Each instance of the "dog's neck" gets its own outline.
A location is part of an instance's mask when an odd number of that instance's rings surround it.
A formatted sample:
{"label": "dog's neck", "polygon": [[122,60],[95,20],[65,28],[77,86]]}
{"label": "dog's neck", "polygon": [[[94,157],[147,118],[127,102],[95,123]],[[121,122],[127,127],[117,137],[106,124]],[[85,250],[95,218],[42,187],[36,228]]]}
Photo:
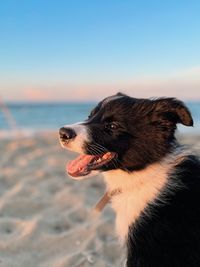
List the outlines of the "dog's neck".
{"label": "dog's neck", "polygon": [[145,209],[149,203],[153,203],[158,197],[163,188],[169,183],[168,178],[168,174],[171,169],[176,163],[180,161],[181,157],[177,155],[170,155],[163,159],[161,162],[152,164],[142,170],[132,172],[131,174],[119,169],[117,170],[108,171],[104,173],[104,179],[107,185],[108,192],[113,192],[116,188],[120,190],[120,194],[116,194],[110,199],[112,206],[116,213],[116,229],[120,239],[124,240],[127,237],[129,226],[134,225],[135,220],[139,217],[142,212],[145,212]]}

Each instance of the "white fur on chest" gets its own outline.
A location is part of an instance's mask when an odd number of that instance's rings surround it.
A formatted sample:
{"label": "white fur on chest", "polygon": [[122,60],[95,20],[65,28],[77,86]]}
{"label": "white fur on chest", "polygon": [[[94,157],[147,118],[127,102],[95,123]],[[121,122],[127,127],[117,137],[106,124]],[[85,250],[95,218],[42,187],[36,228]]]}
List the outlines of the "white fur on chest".
{"label": "white fur on chest", "polygon": [[104,173],[104,178],[108,188],[111,191],[117,188],[120,188],[122,192],[112,198],[112,206],[116,213],[116,229],[120,239],[124,240],[128,234],[128,230],[130,225],[134,224],[135,220],[139,217],[141,212],[145,209],[147,205],[155,200],[161,190],[167,182],[167,174],[171,165],[164,162],[150,165],[146,169],[130,173],[130,174],[121,170],[117,170],[109,171]]}

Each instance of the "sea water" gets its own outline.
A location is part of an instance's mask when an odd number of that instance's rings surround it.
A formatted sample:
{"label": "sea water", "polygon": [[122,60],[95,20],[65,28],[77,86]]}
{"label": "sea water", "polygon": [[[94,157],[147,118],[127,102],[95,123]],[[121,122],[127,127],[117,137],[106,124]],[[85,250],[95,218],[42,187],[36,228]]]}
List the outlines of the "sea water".
{"label": "sea water", "polygon": [[[58,130],[61,126],[85,120],[88,116],[90,111],[97,103],[8,103],[6,104],[9,114],[5,114],[5,112],[0,106],[0,131],[8,131],[13,130],[13,120],[16,128],[22,131],[27,130],[31,131],[54,130]],[[179,131],[191,133],[200,133],[200,102],[186,102],[187,105],[191,111],[194,121],[194,127],[185,127],[183,126],[179,127]],[[7,118],[11,118],[11,120]]]}

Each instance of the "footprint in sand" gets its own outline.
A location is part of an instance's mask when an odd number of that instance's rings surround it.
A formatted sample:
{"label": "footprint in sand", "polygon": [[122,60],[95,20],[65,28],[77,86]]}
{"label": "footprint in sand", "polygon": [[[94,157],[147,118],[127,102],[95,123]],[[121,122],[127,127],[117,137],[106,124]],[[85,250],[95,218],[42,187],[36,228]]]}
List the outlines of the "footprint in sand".
{"label": "footprint in sand", "polygon": [[45,232],[49,234],[54,235],[62,234],[70,230],[71,228],[71,224],[64,218],[59,218],[57,219],[49,219],[48,221],[44,220],[40,221],[40,225],[42,232]]}
{"label": "footprint in sand", "polygon": [[76,210],[71,213],[70,213],[68,217],[71,222],[74,223],[82,223],[86,221],[88,217],[88,213],[87,211],[83,209],[78,209],[80,210]]}
{"label": "footprint in sand", "polygon": [[12,200],[14,199],[9,199],[0,207],[0,211],[6,218],[6,216],[14,218],[24,219],[33,217],[37,214],[42,211],[46,208],[47,204],[46,202],[37,200],[18,199]]}
{"label": "footprint in sand", "polygon": [[16,220],[5,219],[1,219],[0,224],[0,240],[5,240],[3,241],[10,239],[11,242],[14,238],[16,241],[16,239],[21,237],[24,231],[24,223],[22,221]]}

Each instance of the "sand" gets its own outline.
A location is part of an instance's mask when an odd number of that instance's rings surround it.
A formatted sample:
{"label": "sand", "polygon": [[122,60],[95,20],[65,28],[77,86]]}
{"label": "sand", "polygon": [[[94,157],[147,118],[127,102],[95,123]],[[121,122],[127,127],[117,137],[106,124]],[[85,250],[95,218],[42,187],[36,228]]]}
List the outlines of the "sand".
{"label": "sand", "polygon": [[[0,141],[1,156],[0,159],[0,267],[87,267],[91,266],[100,267],[108,267],[110,266],[119,267],[123,266],[124,258],[124,249],[119,243],[115,234],[114,217],[114,213],[108,205],[98,217],[92,213],[92,208],[104,192],[103,177],[99,176],[82,181],[75,181],[69,178],[65,172],[65,162],[75,155],[62,149],[59,144],[57,135],[52,133],[48,133],[41,135],[37,135],[30,137],[20,137],[8,140],[2,139]],[[200,151],[200,137],[196,136],[186,136],[180,138],[184,143],[191,144],[195,144],[193,148]]]}

